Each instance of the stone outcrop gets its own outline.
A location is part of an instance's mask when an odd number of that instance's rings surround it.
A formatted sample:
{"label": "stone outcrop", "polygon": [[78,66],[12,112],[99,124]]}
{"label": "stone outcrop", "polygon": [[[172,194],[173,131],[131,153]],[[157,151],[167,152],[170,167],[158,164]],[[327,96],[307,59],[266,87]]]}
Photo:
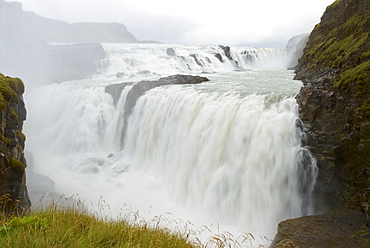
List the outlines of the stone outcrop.
{"label": "stone outcrop", "polygon": [[[143,95],[148,91],[156,87],[168,85],[183,84],[199,84],[206,81],[209,81],[209,79],[205,77],[196,76],[188,75],[175,75],[171,76],[165,77],[155,81],[141,81],[135,84],[132,88],[128,93],[126,98],[124,116],[124,123],[125,121],[123,135],[125,135],[127,126],[127,122],[128,118],[131,114],[136,103],[139,97]],[[128,86],[134,84],[131,82],[123,83],[106,86],[105,91],[112,95],[114,103],[116,104],[123,89]],[[121,140],[123,141],[123,136]]]}
{"label": "stone outcrop", "polygon": [[23,123],[26,118],[26,111],[22,96],[24,89],[24,83],[19,79],[6,77],[2,74],[0,74],[0,212],[11,213],[15,211],[19,211],[23,212],[29,208],[31,204],[28,195],[26,184],[26,178],[25,171],[27,163],[24,156],[25,136],[22,132]]}
{"label": "stone outcrop", "polygon": [[[370,35],[370,0],[337,0],[327,8],[319,23],[311,33],[303,54],[296,68],[296,79],[302,80],[304,85],[296,98],[299,105],[300,117],[307,129],[307,136],[306,144],[317,159],[319,170],[318,182],[315,193],[317,198],[321,203],[317,209],[322,211],[335,210],[332,221],[322,221],[328,214],[304,217],[303,222],[299,224],[296,219],[280,223],[274,243],[278,244],[281,240],[288,239],[301,247],[313,247],[312,241],[323,244],[314,247],[329,247],[324,245],[330,235],[326,229],[336,232],[337,247],[352,247],[340,244],[339,239],[345,240],[357,230],[349,230],[351,222],[340,222],[340,218],[345,217],[344,209],[348,208],[358,211],[356,217],[360,221],[364,233],[369,233],[366,222],[369,226],[370,202]],[[361,243],[353,247],[369,247],[368,239],[361,239]],[[348,229],[347,233],[338,233],[339,228],[344,230]],[[330,224],[336,217],[337,225]],[[306,241],[302,241],[303,237],[307,237]],[[311,237],[314,232],[316,237]]]}
{"label": "stone outcrop", "polygon": [[271,245],[272,247],[281,248],[291,248],[295,247],[306,248],[350,247],[363,248],[370,247],[370,231],[367,226],[365,221],[364,214],[356,211],[348,210],[342,209],[344,210],[330,211],[324,214],[315,216],[307,216],[299,218],[287,220],[279,223],[279,231]]}

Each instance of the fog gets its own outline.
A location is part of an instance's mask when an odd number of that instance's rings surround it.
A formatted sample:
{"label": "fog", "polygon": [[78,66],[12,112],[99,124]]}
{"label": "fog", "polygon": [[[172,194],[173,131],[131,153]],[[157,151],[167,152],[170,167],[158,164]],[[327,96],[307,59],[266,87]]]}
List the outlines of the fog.
{"label": "fog", "polygon": [[130,32],[134,34],[139,40],[155,40],[167,43],[194,44],[215,44],[242,45],[258,47],[284,47],[289,38],[297,34],[310,32],[319,21],[325,9],[334,0],[261,0],[257,1],[245,0],[213,1],[207,0],[199,1],[195,0],[179,1],[159,0],[155,1],[143,0],[128,1],[124,0],[100,0],[96,1],[80,0],[19,0],[23,5],[24,10],[35,12],[41,16],[53,18],[70,22],[119,22],[125,24]]}

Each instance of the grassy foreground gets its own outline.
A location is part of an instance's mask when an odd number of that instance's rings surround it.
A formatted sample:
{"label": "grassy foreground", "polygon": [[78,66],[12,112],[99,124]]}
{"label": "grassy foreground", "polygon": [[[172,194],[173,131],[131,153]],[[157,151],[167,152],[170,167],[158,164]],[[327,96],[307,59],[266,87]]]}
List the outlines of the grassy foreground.
{"label": "grassy foreground", "polygon": [[54,207],[50,207],[45,210],[39,211],[34,211],[26,216],[20,217],[8,217],[1,214],[0,221],[0,247],[94,247],[180,247],[195,247],[186,240],[181,233],[173,234],[168,230],[158,227],[146,224],[134,225],[121,220],[117,221],[101,220],[91,215],[84,211],[76,210],[70,208],[64,209]]}
{"label": "grassy foreground", "polygon": [[[261,248],[267,246],[260,244],[272,241],[263,236],[255,238],[251,233],[245,233],[236,237],[228,232],[220,232],[219,225],[217,235],[206,226],[196,229],[190,221],[175,220],[166,215],[156,216],[150,221],[145,220],[140,217],[138,212],[134,212],[129,208],[124,209],[129,213],[116,219],[96,216],[105,216],[105,209],[111,209],[104,200],[98,201],[99,212],[92,213],[88,211],[85,204],[78,197],[64,198],[64,195],[58,203],[54,201],[43,203],[24,214],[17,214],[17,208],[11,213],[4,214],[4,209],[0,209],[0,247],[9,248],[17,248],[40,247],[44,248],[75,247],[79,248],[92,247],[106,247],[149,248],[161,247],[190,248],[230,248],[253,247]],[[0,200],[4,206],[13,202],[5,195]]]}

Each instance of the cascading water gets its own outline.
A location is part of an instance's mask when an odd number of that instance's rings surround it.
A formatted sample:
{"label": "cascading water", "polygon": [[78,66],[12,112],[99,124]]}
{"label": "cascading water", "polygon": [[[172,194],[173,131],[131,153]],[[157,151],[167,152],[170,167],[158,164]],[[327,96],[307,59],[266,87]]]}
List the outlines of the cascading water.
{"label": "cascading water", "polygon": [[[91,79],[44,86],[32,90],[26,97],[29,113],[25,131],[28,137],[27,147],[34,157],[33,171],[50,177],[55,183],[55,190],[66,195],[77,194],[87,202],[96,202],[102,197],[110,205],[110,216],[118,215],[125,203],[146,218],[170,212],[177,218],[189,220],[198,226],[217,224],[236,233],[250,232],[273,237],[278,221],[310,213],[311,198],[310,198],[317,172],[315,161],[301,145],[302,128],[297,117],[297,108],[294,96],[301,86],[301,82],[292,80],[293,73],[284,69],[260,70],[270,53],[269,67],[278,60],[284,68],[285,57],[283,51],[270,49],[233,48],[230,53],[231,59],[222,54],[222,61],[214,55],[223,52],[219,46],[185,46],[173,45],[168,51],[168,45],[120,44],[105,44],[109,65],[104,73]],[[119,82],[135,82],[145,79],[156,79],[162,76],[178,73],[203,72],[214,72],[206,75],[211,81],[197,85],[168,85],[151,89],[138,99],[130,115],[125,117],[124,112],[126,98],[133,85],[124,87],[116,103],[105,90],[106,86]],[[256,67],[260,69],[239,71]]]}

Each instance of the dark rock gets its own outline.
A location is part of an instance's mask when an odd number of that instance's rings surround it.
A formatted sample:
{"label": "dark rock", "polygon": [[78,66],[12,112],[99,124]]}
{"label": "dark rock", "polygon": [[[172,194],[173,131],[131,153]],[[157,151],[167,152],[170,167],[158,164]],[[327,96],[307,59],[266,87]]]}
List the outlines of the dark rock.
{"label": "dark rock", "polygon": [[175,50],[172,48],[167,48],[166,52],[168,56],[176,56]]}
{"label": "dark rock", "polygon": [[[304,84],[296,98],[299,105],[299,114],[306,127],[307,139],[307,145],[316,158],[319,169],[318,182],[315,189],[316,199],[321,201],[320,210],[333,210],[317,216],[310,216],[284,221],[279,224],[278,231],[272,246],[283,247],[284,243],[278,244],[283,240],[292,247],[370,247],[370,228],[365,224],[369,224],[370,206],[370,79],[370,34],[370,0],[337,0],[327,8],[319,23],[313,30],[296,68],[296,79],[302,80]],[[357,211],[348,210],[344,207],[348,207]]]}
{"label": "dark rock", "polygon": [[202,60],[199,60],[197,55],[195,54],[190,54],[189,56],[193,58],[197,64],[201,67],[203,67],[203,65],[201,61]]}
{"label": "dark rock", "polygon": [[218,54],[215,54],[215,57],[222,63],[223,62],[222,55],[220,53],[216,53]]}
{"label": "dark rock", "polygon": [[[330,211],[322,215],[308,216],[294,219],[290,219],[279,223],[278,231],[270,247],[297,247],[306,248],[349,247],[370,247],[370,229],[366,224],[364,213],[346,209],[335,211]],[[283,246],[284,242],[286,246]]]}
{"label": "dark rock", "polygon": [[[304,86],[296,97],[299,105],[300,117],[308,129],[308,145],[317,159],[320,168],[318,190],[323,196],[325,208],[330,208],[342,204],[359,209],[364,198],[370,191],[370,182],[366,173],[370,169],[370,165],[367,161],[370,157],[370,119],[368,115],[368,104],[370,97],[370,79],[369,74],[370,62],[368,52],[370,48],[370,20],[369,15],[370,1],[356,0],[345,1],[337,1],[329,6],[321,19],[321,23],[317,25],[311,34],[303,55],[299,60],[296,72],[296,79],[303,80]],[[351,54],[338,55],[338,47]],[[346,32],[351,27],[352,32]],[[355,48],[352,42],[357,42]],[[343,60],[347,55],[348,59]],[[348,76],[352,74],[352,79]]]}
{"label": "dark rock", "polygon": [[[370,247],[370,230],[368,226],[370,209],[370,98],[370,34],[370,0],[337,0],[327,8],[319,23],[311,33],[306,46],[296,68],[296,79],[302,80],[304,84],[296,98],[299,105],[299,114],[306,127],[307,139],[307,145],[316,158],[319,169],[318,181],[315,192],[316,199],[321,200],[320,210],[333,210],[317,216],[310,216],[284,221],[279,224],[278,231],[272,246],[283,247],[279,242],[283,240],[292,247]],[[348,207],[357,211],[344,209]]]}
{"label": "dark rock", "polygon": [[219,47],[223,50],[225,55],[229,60],[233,60],[232,56],[231,58],[230,48],[231,47],[227,46],[220,45]]}
{"label": "dark rock", "polygon": [[[228,59],[233,65],[237,71],[245,71],[243,70],[245,69],[240,66],[239,65],[238,61],[234,60],[231,55],[231,48],[229,46],[225,46],[219,45],[219,46],[223,51],[225,55]],[[214,55],[222,62],[222,56],[221,59],[216,55],[218,54]]]}
{"label": "dark rock", "polygon": [[199,84],[206,81],[209,81],[209,79],[205,77],[186,75],[175,75],[162,78],[158,79],[160,80],[154,81],[141,81],[135,84],[128,94],[125,106],[125,120],[131,114],[132,110],[136,103],[137,99],[141,96],[147,91],[156,87],[167,85],[182,84]]}
{"label": "dark rock", "polygon": [[110,94],[111,95],[113,99],[113,103],[116,105],[120,97],[122,91],[125,87],[134,84],[131,82],[127,82],[129,83],[125,83],[113,84],[105,87],[105,92]]}
{"label": "dark rock", "polygon": [[26,175],[25,173],[27,164],[24,154],[25,136],[22,132],[23,123],[26,118],[26,111],[22,96],[24,89],[23,83],[20,79],[7,77],[0,73],[0,92],[1,96],[0,105],[0,212],[7,214],[14,214],[23,213],[31,206],[26,185]]}

